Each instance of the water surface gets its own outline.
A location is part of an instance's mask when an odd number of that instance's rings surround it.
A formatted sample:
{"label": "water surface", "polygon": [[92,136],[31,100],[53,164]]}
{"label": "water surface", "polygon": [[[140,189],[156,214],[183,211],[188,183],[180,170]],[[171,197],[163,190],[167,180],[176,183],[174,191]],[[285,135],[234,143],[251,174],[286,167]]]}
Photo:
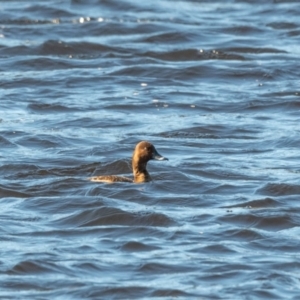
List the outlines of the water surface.
{"label": "water surface", "polygon": [[[182,1],[154,0],[148,3],[130,0],[114,1],[88,0],[61,1],[57,0],[27,1],[0,1],[0,73],[1,77],[0,130],[0,210],[1,253],[0,264],[0,298],[7,299],[291,299],[299,298],[300,194],[299,173],[300,143],[299,116],[300,110],[299,67],[300,7],[298,1]],[[139,140],[150,140],[169,161],[159,162],[151,161],[147,166],[154,181],[148,184],[100,184],[87,181],[87,177],[103,174],[117,174],[131,176],[131,157],[134,146]]]}

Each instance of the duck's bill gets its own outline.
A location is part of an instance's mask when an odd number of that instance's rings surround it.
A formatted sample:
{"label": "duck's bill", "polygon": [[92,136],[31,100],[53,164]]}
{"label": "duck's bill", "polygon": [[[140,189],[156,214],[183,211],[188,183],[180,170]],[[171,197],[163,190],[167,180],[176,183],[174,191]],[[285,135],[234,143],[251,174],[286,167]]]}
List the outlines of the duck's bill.
{"label": "duck's bill", "polygon": [[156,150],[153,154],[152,159],[161,161],[164,160],[168,160],[168,158],[161,156]]}

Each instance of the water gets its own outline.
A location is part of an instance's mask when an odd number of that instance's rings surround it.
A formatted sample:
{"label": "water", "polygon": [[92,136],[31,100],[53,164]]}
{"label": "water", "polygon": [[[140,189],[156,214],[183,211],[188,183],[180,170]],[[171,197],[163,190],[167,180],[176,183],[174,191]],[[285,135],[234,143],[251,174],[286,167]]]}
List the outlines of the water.
{"label": "water", "polygon": [[[147,2],[128,0],[116,1],[84,0],[62,1],[56,0],[34,1],[0,1],[0,73],[1,77],[0,130],[0,227],[1,233],[0,284],[0,299],[299,299],[299,284],[300,208],[299,204],[300,112],[299,66],[300,8],[299,1],[179,1],[155,0]],[[149,162],[148,169],[154,181],[148,184],[103,184],[88,182],[87,177],[103,174],[117,174],[131,176],[130,160],[134,146],[139,140],[150,140],[169,162]]]}

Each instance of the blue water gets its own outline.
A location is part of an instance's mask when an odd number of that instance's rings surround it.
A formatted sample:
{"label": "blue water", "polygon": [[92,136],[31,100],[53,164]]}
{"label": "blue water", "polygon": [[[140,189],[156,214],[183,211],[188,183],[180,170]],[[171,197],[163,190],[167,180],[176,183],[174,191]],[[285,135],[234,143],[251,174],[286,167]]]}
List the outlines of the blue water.
{"label": "blue water", "polygon": [[[145,3],[138,1],[72,0],[18,1],[0,1],[0,216],[1,255],[0,260],[0,299],[294,299],[299,299],[300,193],[299,175],[300,117],[299,61],[300,49],[300,6],[298,1],[181,1],[155,0]],[[141,140],[149,140],[168,161],[147,163],[153,181],[146,184],[115,183],[107,184],[90,182],[87,177],[106,174],[132,176],[131,158],[134,147]]]}

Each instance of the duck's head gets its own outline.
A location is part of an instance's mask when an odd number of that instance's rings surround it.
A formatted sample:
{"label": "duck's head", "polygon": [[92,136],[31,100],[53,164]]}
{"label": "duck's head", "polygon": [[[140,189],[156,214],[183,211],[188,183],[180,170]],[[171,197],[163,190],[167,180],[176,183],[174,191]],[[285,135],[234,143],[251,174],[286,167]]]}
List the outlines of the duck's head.
{"label": "duck's head", "polygon": [[133,154],[133,158],[140,161],[144,162],[148,162],[150,160],[168,160],[168,159],[160,155],[155,148],[154,145],[149,142],[145,141],[140,141],[136,146]]}

